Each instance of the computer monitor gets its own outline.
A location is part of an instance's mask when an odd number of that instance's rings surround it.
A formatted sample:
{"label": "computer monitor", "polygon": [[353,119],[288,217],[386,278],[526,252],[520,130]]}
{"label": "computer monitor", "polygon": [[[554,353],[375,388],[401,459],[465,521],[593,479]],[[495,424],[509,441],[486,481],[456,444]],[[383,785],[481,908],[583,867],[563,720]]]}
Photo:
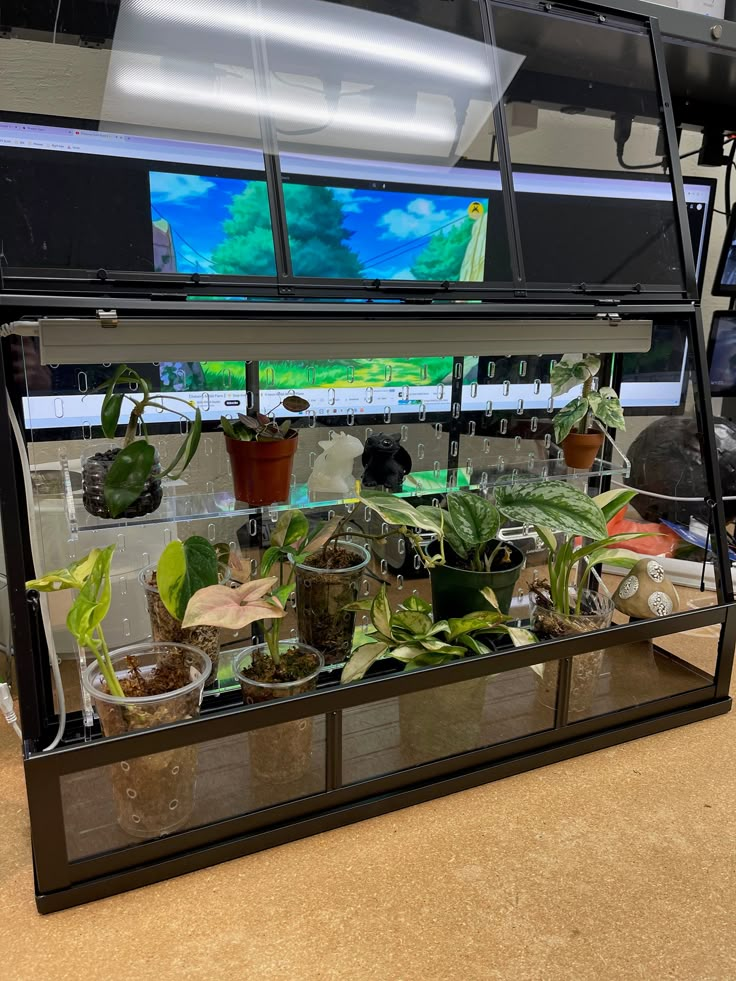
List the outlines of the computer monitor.
{"label": "computer monitor", "polygon": [[712,291],[714,295],[723,296],[736,296],[736,209],[733,209],[728,223],[725,237],[716,272]]}
{"label": "computer monitor", "polygon": [[[256,149],[170,140],[136,134],[21,122],[17,118],[0,123],[0,207],[3,217],[5,263],[10,266],[85,267],[104,265],[130,270],[271,277],[276,273],[262,154]],[[400,280],[416,278],[479,280],[489,273],[504,279],[508,260],[504,223],[487,220],[502,211],[500,175],[496,166],[446,167],[285,154],[281,158],[292,257],[297,275],[326,270],[348,278],[353,274]],[[354,416],[378,420],[396,415],[421,418],[450,410],[450,359],[423,358],[378,365],[367,359],[321,363],[318,378],[293,362],[262,363],[259,378],[259,409],[281,415],[278,403],[286,392],[296,391],[313,403],[310,411],[321,416]],[[639,233],[645,233],[653,209],[672,197],[667,178],[530,170],[514,171],[521,217],[582,200],[587,208],[627,200]],[[247,409],[248,398],[242,363],[163,364],[158,382],[164,392],[184,385],[208,421]],[[102,396],[81,389],[78,380],[33,392],[40,401],[25,405],[28,424],[40,429],[74,428],[96,419]],[[688,178],[685,191],[696,262],[702,278],[715,182]],[[322,208],[336,227],[325,226],[325,236],[300,236],[295,208]],[[625,380],[622,395],[628,407],[651,406],[652,385],[628,389]],[[566,251],[587,262],[585,244],[571,226]],[[115,183],[116,195],[90,193],[89,179]],[[672,379],[658,404],[673,405]],[[533,394],[515,388],[512,396],[531,405]],[[112,200],[115,213],[106,217],[103,210]],[[329,262],[319,251],[330,248]],[[157,422],[172,423],[163,413]],[[485,241],[477,232],[485,225]]]}
{"label": "computer monitor", "polygon": [[712,395],[731,399],[736,398],[736,313],[726,312],[716,312],[713,316],[708,344],[709,377]]}

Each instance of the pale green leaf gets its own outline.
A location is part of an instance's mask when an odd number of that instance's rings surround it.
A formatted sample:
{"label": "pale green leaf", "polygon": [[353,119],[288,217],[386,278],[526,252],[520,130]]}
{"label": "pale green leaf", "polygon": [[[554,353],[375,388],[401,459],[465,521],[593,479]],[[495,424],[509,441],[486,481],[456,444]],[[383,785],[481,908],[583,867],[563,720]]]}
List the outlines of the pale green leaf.
{"label": "pale green leaf", "polygon": [[428,613],[431,612],[431,604],[418,595],[412,595],[399,605],[398,609],[403,610],[410,610]]}
{"label": "pale green leaf", "polygon": [[637,496],[637,492],[633,490],[623,489],[612,489],[594,497],[593,500],[602,510],[606,523],[610,522],[633,498]]}
{"label": "pale green leaf", "polygon": [[308,521],[302,512],[294,510],[281,513],[271,534],[270,545],[282,548],[304,540],[307,536],[309,531]]}
{"label": "pale green leaf", "polygon": [[533,632],[525,628],[515,627],[507,627],[508,635],[511,639],[515,647],[519,647],[537,643],[537,638]]}
{"label": "pale green leaf", "polygon": [[580,384],[579,380],[574,373],[574,362],[563,360],[553,366],[550,373],[551,388],[553,396],[563,395]]}
{"label": "pale green leaf", "polygon": [[479,591],[483,597],[494,610],[500,610],[499,602],[494,591],[490,586],[486,586]]}
{"label": "pale green leaf", "polygon": [[589,408],[589,400],[581,396],[578,396],[557,412],[553,422],[556,442],[561,443],[569,434],[577,423],[586,416]]}
{"label": "pale green leaf", "polygon": [[625,430],[625,423],[623,411],[619,399],[615,395],[607,398],[599,392],[591,392],[588,398],[589,404],[595,418],[608,427],[618,430]]}
{"label": "pale green leaf", "polygon": [[447,495],[448,507],[454,529],[465,546],[474,548],[493,540],[497,534],[500,524],[500,516],[494,504],[484,498],[469,492],[454,492]]}
{"label": "pale green leaf", "polygon": [[345,665],[341,674],[341,683],[345,684],[362,679],[373,663],[386,653],[387,645],[382,642],[375,642],[362,646],[354,651]]}
{"label": "pale green leaf", "polygon": [[415,637],[423,637],[429,634],[433,627],[433,622],[431,618],[427,613],[407,610],[394,613],[391,619],[391,630],[392,636],[396,636],[397,628]]}
{"label": "pale green leaf", "polygon": [[542,481],[528,484],[496,487],[496,502],[501,512],[507,517],[520,523],[549,528],[565,534],[579,535],[593,539],[606,538],[607,528],[603,513],[590,497],[565,482],[559,481]]}
{"label": "pale green leaf", "polygon": [[378,491],[372,492],[365,490],[359,498],[361,502],[374,511],[388,524],[399,527],[407,527],[434,532],[436,528],[436,519],[427,518],[426,512],[421,512],[405,499],[397,497],[385,491]]}
{"label": "pale green leaf", "polygon": [[373,600],[371,607],[371,620],[375,628],[383,635],[391,637],[391,609],[388,600],[386,586],[382,585],[379,591]]}
{"label": "pale green leaf", "polygon": [[93,569],[101,551],[99,548],[94,548],[86,556],[64,568],[50,572],[39,578],[26,582],[25,588],[44,592],[71,588],[78,589],[82,587]]}

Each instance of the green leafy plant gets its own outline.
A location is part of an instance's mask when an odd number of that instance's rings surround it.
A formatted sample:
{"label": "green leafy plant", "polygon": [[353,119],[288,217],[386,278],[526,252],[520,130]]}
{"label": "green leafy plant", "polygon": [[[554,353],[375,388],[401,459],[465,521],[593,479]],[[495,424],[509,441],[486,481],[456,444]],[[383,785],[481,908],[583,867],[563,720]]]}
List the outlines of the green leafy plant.
{"label": "green leafy plant", "polygon": [[[623,549],[614,549],[610,547],[634,539],[650,536],[648,532],[636,533],[625,533],[609,536],[605,533],[595,537],[593,541],[577,543],[575,535],[564,535],[560,541],[549,527],[535,523],[535,530],[549,551],[548,566],[549,582],[542,582],[532,587],[535,594],[558,612],[567,615],[571,613],[580,614],[583,592],[587,586],[594,567],[602,562],[627,569],[631,569],[642,556]],[[590,500],[600,512],[604,529],[612,518],[636,496],[637,491],[615,489]],[[577,569],[575,609],[571,611],[570,592],[571,578]]]}
{"label": "green leafy plant", "polygon": [[182,621],[192,596],[200,590],[218,584],[218,554],[216,548],[206,539],[200,536],[191,536],[184,541],[174,540],[165,547],[158,561],[156,573],[156,583],[161,600],[168,611],[176,620]]}
{"label": "green leafy plant", "polygon": [[370,666],[379,658],[390,657],[404,662],[406,670],[445,664],[467,655],[488,654],[492,649],[481,639],[482,635],[492,634],[509,636],[517,647],[535,642],[536,638],[529,630],[508,625],[509,618],[498,611],[496,597],[491,589],[482,590],[482,595],[494,608],[460,617],[433,622],[430,604],[416,596],[410,596],[393,611],[388,600],[386,585],[382,585],[376,596],[355,602],[345,608],[351,611],[368,611],[372,625],[365,633],[365,640],[353,653],[343,669],[341,681],[347,683],[361,679]]}
{"label": "green leafy plant", "polygon": [[308,401],[296,395],[288,396],[276,405],[271,411],[271,415],[266,415],[259,412],[249,415],[239,413],[236,421],[225,416],[221,417],[220,424],[222,429],[229,438],[241,441],[273,442],[292,437],[296,433],[292,428],[292,421],[288,419],[279,424],[275,419],[272,414],[282,405],[290,412],[296,413],[306,411],[310,405]]}
{"label": "green leafy plant", "polygon": [[[606,526],[601,511],[588,496],[565,482],[557,481],[544,481],[521,485],[500,485],[495,490],[495,502],[466,491],[452,492],[447,495],[447,509],[424,506],[415,507],[406,500],[381,491],[364,491],[360,500],[377,513],[385,523],[394,526],[411,541],[426,568],[447,564],[445,542],[476,571],[489,570],[497,555],[507,547],[495,541],[503,518],[527,525],[549,526],[560,532],[594,538],[606,536]],[[438,551],[430,555],[426,549],[426,539],[420,532],[431,532],[438,541]]]}
{"label": "green leafy plant", "polygon": [[593,387],[593,381],[600,369],[601,363],[597,355],[587,354],[580,360],[570,360],[564,359],[553,366],[551,372],[552,396],[563,395],[582,384],[582,392],[557,413],[554,420],[555,439],[560,444],[577,425],[580,433],[587,432],[589,417],[609,427],[625,431],[625,421],[620,401],[614,389],[610,387],[604,387],[596,391]]}
{"label": "green leafy plant", "polygon": [[[104,487],[105,500],[111,515],[117,518],[139,497],[152,473],[155,462],[155,448],[149,443],[144,415],[147,409],[153,408],[170,412],[190,422],[190,414],[181,411],[174,403],[180,403],[194,409],[194,418],[172,462],[159,474],[160,479],[169,476],[177,478],[183,474],[195,454],[202,432],[201,412],[195,404],[178,396],[168,395],[153,395],[146,380],[125,364],[119,366],[113,376],[102,387],[105,391],[101,412],[101,424],[104,435],[112,440],[115,436],[124,402],[130,402],[132,406],[126,427],[123,447],[116,456],[106,476]],[[134,395],[129,388],[124,392],[115,391],[120,386],[138,385],[139,392]],[[138,437],[139,425],[143,435]]]}
{"label": "green leafy plant", "polygon": [[78,589],[78,594],[71,606],[66,622],[68,630],[75,638],[80,646],[92,651],[97,661],[110,694],[124,698],[124,693],[117,678],[102,628],[102,623],[109,610],[111,602],[110,571],[115,545],[111,545],[104,549],[95,548],[87,556],[65,568],[51,572],[39,578],[26,582],[26,589],[51,592],[61,589]]}

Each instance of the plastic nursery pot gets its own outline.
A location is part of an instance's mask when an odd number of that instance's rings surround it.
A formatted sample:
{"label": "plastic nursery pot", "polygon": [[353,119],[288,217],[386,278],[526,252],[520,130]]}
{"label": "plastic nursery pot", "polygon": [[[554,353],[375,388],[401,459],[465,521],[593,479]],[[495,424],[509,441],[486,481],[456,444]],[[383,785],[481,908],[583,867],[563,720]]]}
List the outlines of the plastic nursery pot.
{"label": "plastic nursery pot", "polygon": [[583,433],[570,433],[561,443],[566,465],[572,469],[589,470],[593,465],[597,456],[601,449],[604,439],[603,433],[593,430]]}
{"label": "plastic nursery pot", "polygon": [[[456,563],[460,561],[451,548],[445,544],[446,565],[433,567],[430,571],[432,602],[435,620],[448,619],[491,608],[479,591],[489,586],[494,592],[501,612],[508,613],[513,596],[513,592],[526,560],[525,555],[514,544],[506,543],[511,552],[511,559],[501,571],[477,572],[461,568]],[[438,546],[433,546],[432,550],[435,554]]]}
{"label": "plastic nursery pot", "polygon": [[[312,753],[312,717],[249,731],[249,739],[251,774],[263,781],[281,783],[300,779],[309,772]],[[279,648],[282,659],[289,657],[289,652],[295,651],[304,656],[303,675],[294,681],[263,681],[253,666],[254,658],[271,660],[266,644],[245,648],[233,657],[233,673],[240,683],[245,704],[249,705],[302,694],[316,689],[318,674],[324,666],[324,659],[318,651],[297,640],[279,641]]]}
{"label": "plastic nursery pot", "polygon": [[[357,599],[363,571],[371,559],[370,552],[361,545],[344,540],[338,540],[337,547],[352,556],[355,563],[343,568],[322,568],[313,564],[300,564],[296,566],[296,594],[299,637],[308,645],[321,651],[327,665],[345,661],[351,651],[355,620],[355,612],[345,612],[344,607]],[[310,559],[315,563],[320,553]]]}
{"label": "plastic nursery pot", "polygon": [[406,765],[414,765],[470,751],[482,745],[480,734],[488,678],[480,678],[403,695],[399,698],[399,709],[402,759]]}
{"label": "plastic nursery pot", "polygon": [[[111,652],[114,669],[125,690],[125,680],[130,674],[129,658],[135,657],[141,677],[151,679],[157,671],[170,669],[173,658],[179,667],[182,685],[164,694],[120,698],[109,693],[96,660],[82,674],[83,686],[93,699],[104,735],[113,736],[198,717],[204,687],[211,670],[210,658],[195,647],[170,643],[141,643]],[[171,832],[186,822],[194,806],[197,759],[197,746],[186,747],[133,758],[110,766],[113,795],[116,802],[119,826],[131,836],[145,838],[157,837]],[[184,662],[188,666],[184,671],[180,667]]]}
{"label": "plastic nursery pot", "polygon": [[255,440],[245,441],[232,439],[226,435],[226,446],[230,459],[235,498],[251,505],[259,506],[289,501],[293,463],[298,445],[298,433],[293,429],[286,438],[262,442]]}
{"label": "plastic nursery pot", "polygon": [[[87,512],[98,517],[109,519],[113,517],[108,509],[104,494],[104,486],[107,475],[121,448],[113,447],[95,453],[84,459],[82,469],[82,501]],[[159,457],[156,451],[151,475],[147,480],[139,497],[116,518],[132,518],[142,516],[156,511],[161,504],[162,496],[162,484],[157,475],[161,472]]]}
{"label": "plastic nursery pot", "polygon": [[[183,628],[181,622],[170,614],[163,602],[155,582],[156,572],[156,564],[145,567],[139,574],[139,582],[144,591],[151,625],[152,638],[156,642],[173,642],[178,644],[191,645],[203,651],[210,658],[212,669],[206,687],[210,689],[217,686],[220,648],[220,631],[218,627],[202,626]],[[230,569],[223,563],[218,563],[218,579],[221,584],[227,584],[231,577]]]}
{"label": "plastic nursery pot", "polygon": [[[586,612],[579,614],[565,614],[540,606],[534,596],[530,594],[530,612],[531,628],[541,640],[573,635],[605,629],[610,626],[614,610],[613,602],[608,596],[585,589],[582,593],[582,607]],[[605,653],[602,649],[573,657],[569,711],[570,716],[583,716],[590,711]],[[559,671],[559,661],[550,661],[536,667],[537,700],[547,708],[554,708],[556,701],[557,680]],[[569,591],[571,609],[576,605],[578,591],[572,587]]]}

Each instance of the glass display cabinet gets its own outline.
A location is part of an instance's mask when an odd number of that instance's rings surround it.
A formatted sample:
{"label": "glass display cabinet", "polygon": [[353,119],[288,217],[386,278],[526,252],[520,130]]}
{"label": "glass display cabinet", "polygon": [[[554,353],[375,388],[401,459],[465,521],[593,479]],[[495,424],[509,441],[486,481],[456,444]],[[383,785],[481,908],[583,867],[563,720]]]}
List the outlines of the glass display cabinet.
{"label": "glass display cabinet", "polygon": [[[204,0],[199,5],[123,0],[50,11],[18,2],[0,42],[0,322],[7,411],[0,414],[2,525],[39,910],[50,912],[630,739],[726,712],[735,634],[728,531],[736,488],[724,492],[708,384],[696,278],[707,227],[687,208],[660,34],[654,19],[586,5],[458,0],[451,4],[350,0]],[[568,455],[570,435],[593,440],[587,461]]]}

